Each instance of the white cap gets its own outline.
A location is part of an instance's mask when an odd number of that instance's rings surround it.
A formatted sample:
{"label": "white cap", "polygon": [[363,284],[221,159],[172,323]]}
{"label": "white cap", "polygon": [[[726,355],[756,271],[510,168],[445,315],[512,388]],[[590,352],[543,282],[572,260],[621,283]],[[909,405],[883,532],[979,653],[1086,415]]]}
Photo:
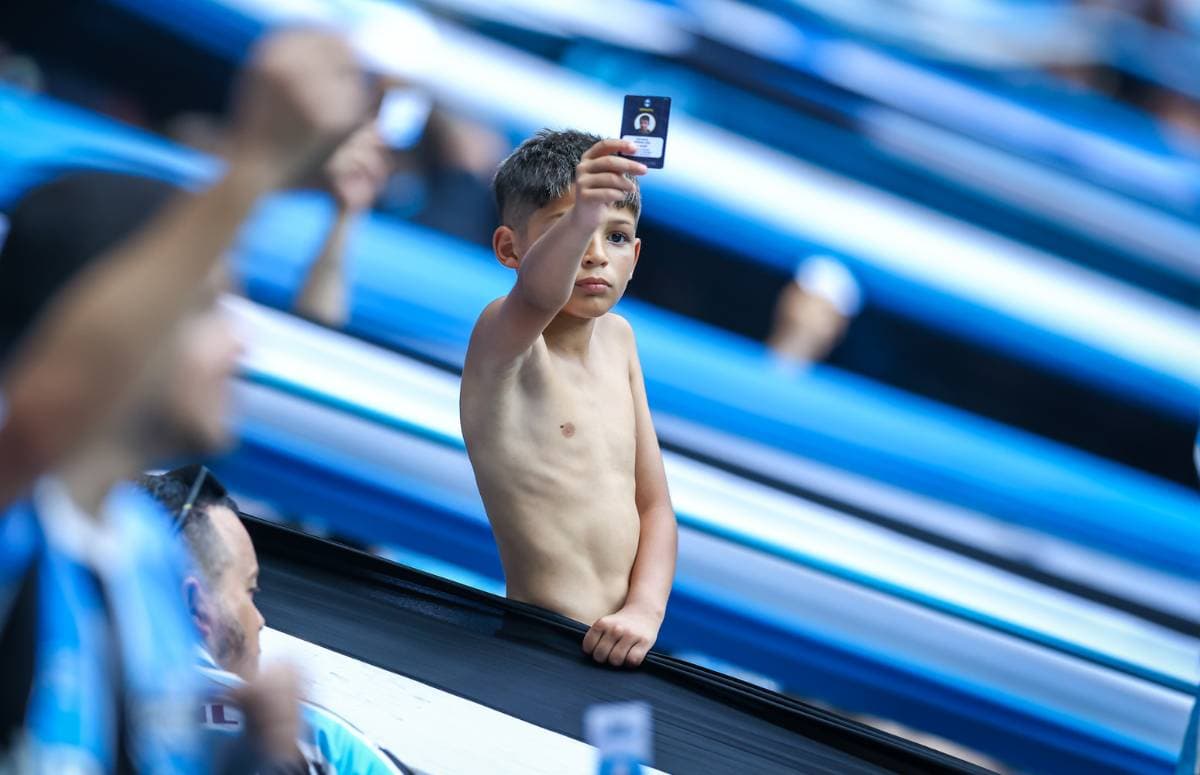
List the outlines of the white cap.
{"label": "white cap", "polygon": [[839,313],[848,318],[856,316],[861,309],[862,297],[860,287],[852,274],[842,263],[828,256],[822,255],[814,255],[801,262],[795,271],[795,282],[806,291],[830,302]]}

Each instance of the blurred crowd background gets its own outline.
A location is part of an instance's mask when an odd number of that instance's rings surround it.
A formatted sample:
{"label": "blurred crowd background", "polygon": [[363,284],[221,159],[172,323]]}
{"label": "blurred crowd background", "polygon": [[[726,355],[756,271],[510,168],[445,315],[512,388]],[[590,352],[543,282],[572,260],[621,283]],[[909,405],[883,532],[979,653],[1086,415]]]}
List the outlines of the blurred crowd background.
{"label": "blurred crowd background", "polygon": [[[1062,291],[1047,301],[1071,316],[1074,265],[1194,311],[1200,287],[1195,220],[1200,200],[1195,174],[1200,135],[1200,10],[1189,0],[814,2],[707,0],[608,4],[447,0],[412,4],[412,13],[362,39],[383,70],[414,91],[404,144],[393,151],[394,171],[373,209],[481,245],[489,245],[495,214],[487,188],[492,170],[523,133],[513,125],[560,124],[562,111],[541,111],[534,81],[513,82],[511,94],[465,94],[457,72],[474,43],[507,45],[533,58],[529,74],[548,81],[584,77],[604,89],[672,95],[686,134],[693,121],[750,143],[736,149],[764,164],[780,153],[836,175],[814,185],[813,197],[856,181],[919,204],[931,231],[952,234],[963,221],[1039,251],[1019,254],[1031,277],[1061,278]],[[662,177],[709,177],[711,201],[651,205],[641,230],[649,250],[632,295],[753,340],[784,342],[787,321],[802,315],[793,272],[810,254],[841,260],[855,286],[851,311],[830,311],[826,342],[792,344],[840,369],[1034,432],[1186,485],[1195,479],[1188,457],[1195,416],[1100,386],[1082,366],[1024,352],[1007,340],[1016,334],[954,309],[956,294],[894,288],[873,243],[856,252],[835,232],[862,227],[870,243],[891,240],[870,223],[829,224],[832,236],[804,228],[774,233],[737,212],[773,195],[751,170],[702,170],[681,154]],[[189,19],[189,3],[65,3],[53,13],[28,3],[7,10],[0,77],[14,89],[50,96],[202,151],[218,151],[229,86],[244,42]],[[243,1],[224,3],[230,14],[317,22],[367,17],[392,4]],[[920,241],[904,248],[903,259],[968,287],[988,281],[958,257],[951,237],[935,256]],[[472,33],[470,40],[438,35],[445,23]],[[785,205],[815,212],[820,202],[796,201]],[[1181,386],[1180,404],[1195,396],[1195,384]],[[1121,326],[1114,318],[1073,325]],[[520,118],[497,115],[499,99]],[[992,292],[1020,295],[1018,283]]]}

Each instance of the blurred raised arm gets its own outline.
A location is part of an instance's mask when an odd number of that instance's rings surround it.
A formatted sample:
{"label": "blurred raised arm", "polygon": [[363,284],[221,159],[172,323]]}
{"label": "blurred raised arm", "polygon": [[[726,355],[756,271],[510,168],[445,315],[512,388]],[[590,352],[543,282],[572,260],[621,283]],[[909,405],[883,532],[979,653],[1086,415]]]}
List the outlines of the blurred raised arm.
{"label": "blurred raised arm", "polygon": [[240,78],[226,176],[205,192],[176,198],[144,228],[94,262],[54,300],[4,369],[0,387],[7,408],[0,429],[0,508],[19,495],[33,479],[52,466],[113,409],[138,376],[159,341],[232,242],[236,232],[260,196],[310,172],[363,120],[367,103],[364,83],[350,48],[338,36],[312,30],[295,30],[272,35],[261,41]]}

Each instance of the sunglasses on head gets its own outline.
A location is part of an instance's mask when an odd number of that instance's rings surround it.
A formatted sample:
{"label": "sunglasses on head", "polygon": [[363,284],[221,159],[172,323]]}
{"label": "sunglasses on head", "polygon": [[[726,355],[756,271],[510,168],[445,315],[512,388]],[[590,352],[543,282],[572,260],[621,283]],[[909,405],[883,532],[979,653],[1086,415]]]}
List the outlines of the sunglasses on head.
{"label": "sunglasses on head", "polygon": [[173,530],[177,532],[181,530],[197,500],[209,475],[209,471],[206,466],[201,465],[194,481],[191,487],[187,498],[177,514],[173,523]]}

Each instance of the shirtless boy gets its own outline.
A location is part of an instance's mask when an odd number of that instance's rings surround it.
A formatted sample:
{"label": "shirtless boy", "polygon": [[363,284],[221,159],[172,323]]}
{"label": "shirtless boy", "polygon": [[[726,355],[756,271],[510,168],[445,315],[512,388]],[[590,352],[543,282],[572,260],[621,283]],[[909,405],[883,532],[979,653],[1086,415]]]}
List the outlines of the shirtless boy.
{"label": "shirtless boy", "polygon": [[460,409],[463,435],[504,566],[508,596],[591,624],[582,646],[598,663],[638,666],[657,639],[674,575],[677,531],[661,456],[648,405],[633,332],[627,321],[610,311],[625,292],[642,247],[635,234],[641,203],[636,178],[647,171],[642,164],[613,154],[636,150],[632,144],[574,131],[543,131],[521,145],[501,166],[493,183],[502,222],[493,235],[493,248],[498,261],[518,272],[512,291],[484,308],[471,338],[462,379]]}

